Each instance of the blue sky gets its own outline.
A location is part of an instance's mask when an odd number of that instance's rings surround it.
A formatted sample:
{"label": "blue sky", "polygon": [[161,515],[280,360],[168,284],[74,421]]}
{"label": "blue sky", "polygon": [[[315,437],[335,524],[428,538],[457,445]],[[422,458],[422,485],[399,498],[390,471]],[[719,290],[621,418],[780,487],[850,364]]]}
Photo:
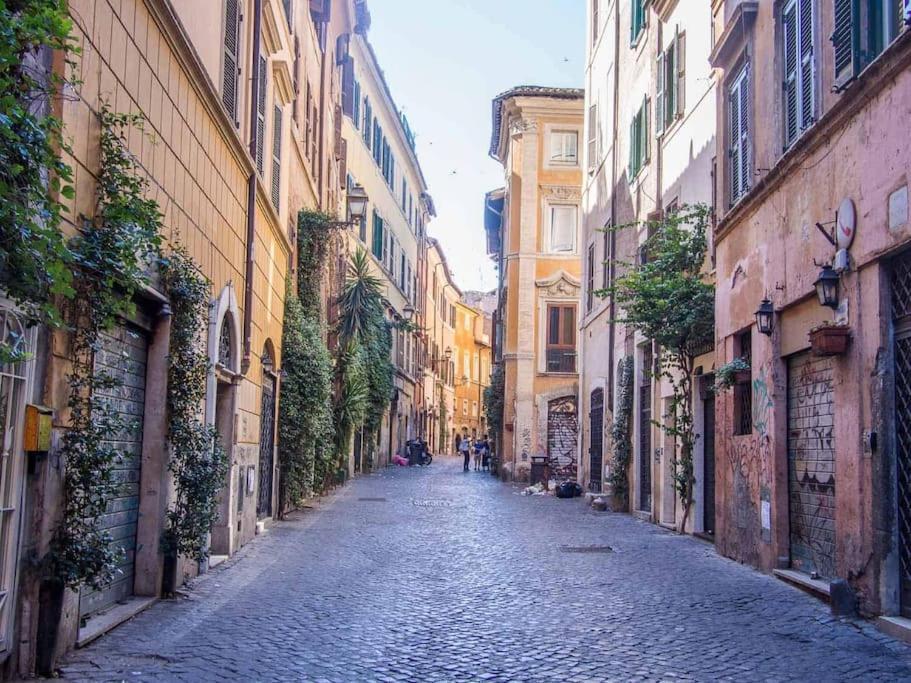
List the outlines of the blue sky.
{"label": "blue sky", "polygon": [[482,219],[484,193],[502,185],[502,170],[489,156],[491,100],[501,92],[517,85],[583,87],[584,71],[585,4],[583,0],[372,0],[369,4],[373,23],[369,34],[398,106],[404,111],[416,135],[419,158],[439,215],[431,224],[428,232],[441,241],[458,285],[466,289],[493,288],[496,283],[494,267],[486,255]]}

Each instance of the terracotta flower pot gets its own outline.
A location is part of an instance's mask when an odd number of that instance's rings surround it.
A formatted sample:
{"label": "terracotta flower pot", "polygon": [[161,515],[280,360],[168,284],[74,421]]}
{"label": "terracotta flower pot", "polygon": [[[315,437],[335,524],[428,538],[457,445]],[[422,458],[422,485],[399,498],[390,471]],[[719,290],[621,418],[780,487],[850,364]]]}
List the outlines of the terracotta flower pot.
{"label": "terracotta flower pot", "polygon": [[846,326],[835,326],[833,325],[819,328],[812,330],[809,335],[811,347],[815,355],[822,356],[828,356],[844,354],[846,352],[851,332],[850,327]]}

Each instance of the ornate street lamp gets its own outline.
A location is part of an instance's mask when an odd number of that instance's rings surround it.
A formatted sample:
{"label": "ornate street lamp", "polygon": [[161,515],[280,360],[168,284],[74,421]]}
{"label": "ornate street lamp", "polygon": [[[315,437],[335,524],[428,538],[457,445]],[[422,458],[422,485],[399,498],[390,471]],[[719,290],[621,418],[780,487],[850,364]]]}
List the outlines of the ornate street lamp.
{"label": "ornate street lamp", "polygon": [[444,351],[444,357],[446,361],[447,361],[451,360],[452,354],[453,353],[451,347],[447,346]]}
{"label": "ornate street lamp", "polygon": [[347,198],[348,212],[354,222],[359,222],[364,221],[366,217],[368,201],[368,196],[362,185],[357,184],[347,192]]}
{"label": "ornate street lamp", "polygon": [[830,265],[824,265],[822,270],[818,278],[815,283],[815,287],[820,304],[835,309],[838,307],[838,290],[839,276]]}
{"label": "ornate street lamp", "polygon": [[415,315],[415,311],[414,307],[407,303],[403,310],[403,318],[408,322],[412,321]]}
{"label": "ornate street lamp", "polygon": [[759,332],[768,336],[772,335],[774,315],[774,306],[768,298],[764,298],[761,303],[755,314]]}

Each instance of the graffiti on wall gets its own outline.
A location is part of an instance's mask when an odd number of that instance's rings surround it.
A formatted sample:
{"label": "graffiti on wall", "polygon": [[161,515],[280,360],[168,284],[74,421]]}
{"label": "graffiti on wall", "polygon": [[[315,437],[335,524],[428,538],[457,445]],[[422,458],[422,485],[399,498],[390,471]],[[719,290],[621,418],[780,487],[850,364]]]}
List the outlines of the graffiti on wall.
{"label": "graffiti on wall", "polygon": [[806,573],[816,572],[823,577],[835,577],[835,462],[834,409],[832,379],[833,366],[830,359],[804,354],[793,359],[789,365],[788,402],[788,467],[791,565]]}
{"label": "graffiti on wall", "polygon": [[547,430],[547,452],[549,465],[553,476],[557,478],[575,478],[577,471],[576,454],[577,456],[578,418],[577,402],[575,397],[569,396],[553,400],[548,403]]}

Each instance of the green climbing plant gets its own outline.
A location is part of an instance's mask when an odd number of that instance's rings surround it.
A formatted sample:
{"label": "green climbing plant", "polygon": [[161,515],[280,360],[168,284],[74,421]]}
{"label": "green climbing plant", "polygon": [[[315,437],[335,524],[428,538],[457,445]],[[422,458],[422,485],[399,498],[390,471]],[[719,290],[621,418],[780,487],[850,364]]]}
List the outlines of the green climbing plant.
{"label": "green climbing plant", "polygon": [[[71,168],[61,159],[67,149],[61,121],[53,113],[52,105],[64,84],[64,77],[50,69],[50,51],[59,51],[68,67],[78,49],[71,35],[72,23],[65,0],[0,0],[0,289],[19,306],[29,324],[41,322],[57,325],[63,321],[57,303],[75,295],[72,271],[74,256],[60,228],[63,202],[74,198]],[[13,360],[16,356],[4,341],[0,341],[0,359]]]}
{"label": "green climbing plant", "polygon": [[175,491],[173,501],[167,512],[167,525],[162,543],[164,552],[172,557],[182,554],[201,560],[205,558],[207,535],[217,517],[217,496],[224,483],[229,464],[226,452],[218,442],[214,426],[206,424],[201,414],[210,364],[202,338],[208,317],[211,285],[184,249],[176,249],[161,261],[163,281],[172,309],[168,366],[168,389],[167,393],[169,454],[168,467],[173,477]]}
{"label": "green climbing plant", "polygon": [[491,440],[496,441],[503,431],[504,400],[505,384],[505,375],[502,363],[496,363],[493,368],[489,385],[485,388],[483,396],[485,413],[487,417],[489,431]]}
{"label": "green climbing plant", "polygon": [[632,454],[631,419],[633,406],[634,362],[632,357],[624,357],[618,363],[618,379],[616,405],[610,432],[611,436],[612,456],[609,479],[613,493],[627,503],[629,492],[628,469]]}
{"label": "green climbing plant", "polygon": [[155,202],[144,197],[148,186],[127,148],[128,130],[143,127],[140,116],[116,113],[104,106],[99,114],[100,132],[100,162],[97,180],[95,216],[85,220],[80,233],[70,245],[76,267],[73,282],[75,294],[67,312],[72,330],[68,404],[69,422],[61,450],[64,464],[64,509],[62,519],[54,533],[49,559],[51,575],[72,587],[84,583],[97,587],[110,582],[120,556],[107,531],[102,528],[101,519],[121,485],[114,477],[115,464],[135,455],[124,452],[117,445],[116,435],[131,428],[131,422],[118,412],[116,397],[123,383],[113,372],[96,366],[96,354],[104,347],[104,334],[113,328],[118,318],[134,313],[134,296],[146,283],[160,246],[161,215]]}
{"label": "green climbing plant", "polygon": [[[714,287],[703,277],[707,246],[706,237],[710,210],[705,204],[685,207],[645,226],[648,236],[643,249],[647,257],[640,262],[623,264],[624,272],[609,289],[602,290],[601,294],[615,297],[620,313],[614,322],[628,325],[656,343],[660,350],[658,375],[668,382],[672,390],[670,413],[654,423],[676,442],[678,451],[672,456],[675,486],[684,511],[680,531],[684,530],[692,504],[695,481],[693,455],[696,438],[693,411],[693,393],[694,351],[714,342]],[[611,229],[636,229],[644,226],[635,224]]]}

